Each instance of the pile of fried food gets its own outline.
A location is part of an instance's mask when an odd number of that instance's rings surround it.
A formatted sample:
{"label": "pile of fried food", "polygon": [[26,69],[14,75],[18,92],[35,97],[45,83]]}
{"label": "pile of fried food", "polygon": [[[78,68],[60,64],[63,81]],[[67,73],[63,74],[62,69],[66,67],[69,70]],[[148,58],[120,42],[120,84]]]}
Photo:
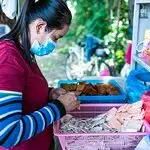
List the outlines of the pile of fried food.
{"label": "pile of fried food", "polygon": [[99,83],[95,84],[87,83],[83,81],[84,82],[75,83],[67,84],[65,83],[61,84],[61,88],[65,89],[68,92],[74,92],[76,91],[82,93],[79,95],[85,96],[89,96],[104,95],[119,95],[119,88],[110,83]]}
{"label": "pile of fried food", "polygon": [[[107,112],[103,114],[100,114],[93,118],[82,118],[82,116],[77,118],[78,117],[73,117],[72,115],[68,114],[61,119],[61,123],[60,130],[61,133],[89,133],[108,132],[140,132],[138,131],[144,132],[143,118],[144,116],[144,110],[142,107],[142,103],[141,101],[133,104],[125,104],[118,108],[118,109],[114,107],[110,110]],[[88,113],[86,113],[87,115],[88,117]]]}

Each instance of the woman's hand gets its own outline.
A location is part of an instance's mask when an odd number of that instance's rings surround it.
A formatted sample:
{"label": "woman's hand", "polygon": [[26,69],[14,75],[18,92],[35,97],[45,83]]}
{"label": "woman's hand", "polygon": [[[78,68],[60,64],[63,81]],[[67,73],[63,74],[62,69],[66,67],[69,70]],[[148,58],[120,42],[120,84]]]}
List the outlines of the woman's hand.
{"label": "woman's hand", "polygon": [[63,95],[61,95],[56,99],[58,100],[63,104],[66,110],[66,112],[68,112],[72,111],[77,108],[79,109],[80,105],[80,102],[78,101],[76,96],[75,93],[71,92],[69,92]]}
{"label": "woman's hand", "polygon": [[66,93],[66,92],[67,91],[62,88],[54,88],[50,91],[49,98],[49,99],[53,100],[57,99],[60,95],[62,95]]}

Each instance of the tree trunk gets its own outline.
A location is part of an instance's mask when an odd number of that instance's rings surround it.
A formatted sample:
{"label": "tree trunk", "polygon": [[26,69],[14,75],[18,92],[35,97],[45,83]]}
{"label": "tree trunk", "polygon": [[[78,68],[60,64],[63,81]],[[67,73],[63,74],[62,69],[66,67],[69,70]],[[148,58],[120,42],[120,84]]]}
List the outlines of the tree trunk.
{"label": "tree trunk", "polygon": [[131,40],[132,38],[133,24],[134,8],[134,4],[135,0],[128,0],[128,12],[129,26],[129,34]]}

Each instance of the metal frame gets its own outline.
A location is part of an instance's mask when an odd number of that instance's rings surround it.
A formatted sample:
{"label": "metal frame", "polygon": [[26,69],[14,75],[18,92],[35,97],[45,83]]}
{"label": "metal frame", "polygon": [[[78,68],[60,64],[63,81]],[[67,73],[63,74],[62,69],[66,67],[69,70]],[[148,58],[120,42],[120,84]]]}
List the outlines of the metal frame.
{"label": "metal frame", "polygon": [[[138,68],[139,65],[141,67],[144,68],[150,72],[150,66],[143,60],[137,56],[137,49],[136,51],[137,44],[143,40],[144,40],[144,32],[146,28],[150,29],[150,0],[135,0],[134,12],[133,29],[133,34],[132,41],[133,39],[132,55],[131,69],[133,70],[134,68],[134,70]],[[140,18],[140,5],[143,4],[144,4],[148,6],[148,18]]]}

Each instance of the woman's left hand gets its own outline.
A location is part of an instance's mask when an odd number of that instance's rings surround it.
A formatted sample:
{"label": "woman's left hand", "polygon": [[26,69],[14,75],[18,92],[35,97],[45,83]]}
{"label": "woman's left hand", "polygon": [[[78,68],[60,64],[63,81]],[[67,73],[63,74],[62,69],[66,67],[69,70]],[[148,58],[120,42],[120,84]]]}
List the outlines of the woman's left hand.
{"label": "woman's left hand", "polygon": [[53,100],[57,99],[60,95],[62,95],[66,93],[66,90],[62,88],[54,88],[50,91],[49,95],[49,99]]}

